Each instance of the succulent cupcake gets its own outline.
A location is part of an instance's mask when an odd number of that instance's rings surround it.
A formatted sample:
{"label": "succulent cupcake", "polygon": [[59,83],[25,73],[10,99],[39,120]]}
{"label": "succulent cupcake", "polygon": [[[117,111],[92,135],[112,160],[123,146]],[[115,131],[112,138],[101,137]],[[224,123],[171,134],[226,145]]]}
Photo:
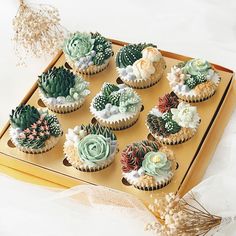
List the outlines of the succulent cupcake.
{"label": "succulent cupcake", "polygon": [[38,110],[34,107],[29,105],[22,105],[13,110],[10,116],[10,122],[11,126],[10,131],[10,136],[12,141],[14,145],[22,151],[28,153],[40,153],[45,152],[49,150],[55,146],[59,139],[62,134],[62,130],[60,126],[59,122],[56,116],[44,111]]}
{"label": "succulent cupcake", "polygon": [[146,88],[151,86],[157,83],[161,78],[166,67],[166,64],[161,54],[158,50],[155,45],[151,44],[143,44],[130,44],[125,46],[121,48],[116,57],[116,64],[117,70],[121,80],[130,87],[135,88]]}
{"label": "succulent cupcake", "polygon": [[45,72],[39,77],[38,82],[40,97],[46,106],[51,110],[58,113],[66,113],[74,111],[81,107],[85,100],[85,98],[90,92],[88,88],[89,83],[84,80],[80,77],[75,75],[67,69],[63,67],[58,68],[54,67]]}
{"label": "succulent cupcake", "polygon": [[108,127],[114,130],[119,130],[127,128],[133,125],[138,119],[142,105],[140,96],[131,88],[128,87],[123,84],[121,85],[117,85],[108,83],[104,83],[101,90],[93,99],[90,108],[90,110],[93,115],[101,125]]}
{"label": "succulent cupcake", "polygon": [[77,32],[69,36],[69,38],[65,40],[63,50],[65,54],[66,60],[71,67],[76,71],[83,74],[91,75],[99,72],[105,69],[108,65],[111,58],[113,54],[112,47],[112,43],[100,34],[98,33],[83,33]]}
{"label": "succulent cupcake", "polygon": [[139,189],[148,191],[153,190],[159,189],[167,185],[171,180],[173,176],[176,165],[173,152],[169,150],[165,147],[154,141],[144,140],[142,141],[133,143],[129,145],[122,151],[121,158],[122,173],[124,178],[128,181],[128,183]]}
{"label": "succulent cupcake", "polygon": [[171,68],[171,72],[167,76],[170,85],[172,89],[180,99],[189,102],[198,102],[203,101],[213,96],[217,88],[220,81],[220,75],[216,72],[214,68],[208,61],[200,59],[191,59],[191,60],[184,62],[178,64]]}
{"label": "succulent cupcake", "polygon": [[149,113],[147,117],[147,126],[151,134],[160,142],[164,144],[171,144],[169,145],[178,144],[184,142],[190,139],[196,132],[200,122],[199,116],[197,112],[197,108],[193,106],[178,99],[178,97],[173,93],[171,93],[159,98],[159,102],[156,107],[153,108]]}
{"label": "succulent cupcake", "polygon": [[98,124],[91,124],[87,125],[83,125],[74,127],[74,129],[68,129],[68,133],[66,135],[66,141],[64,145],[64,153],[68,161],[72,166],[81,171],[90,172],[102,170],[110,165],[114,159],[118,146],[116,137],[114,133],[109,129]]}

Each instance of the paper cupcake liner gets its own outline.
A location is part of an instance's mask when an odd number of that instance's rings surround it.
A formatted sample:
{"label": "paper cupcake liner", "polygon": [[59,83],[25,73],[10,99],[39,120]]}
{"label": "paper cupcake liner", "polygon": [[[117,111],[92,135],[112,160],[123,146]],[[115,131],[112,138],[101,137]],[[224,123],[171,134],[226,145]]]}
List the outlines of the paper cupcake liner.
{"label": "paper cupcake liner", "polygon": [[82,163],[79,158],[80,157],[73,156],[69,153],[66,152],[65,145],[64,147],[64,151],[65,157],[70,164],[75,168],[80,171],[87,172],[94,172],[99,171],[108,167],[114,161],[117,148],[116,149],[109,157],[104,164],[93,167],[86,165],[86,163]]}
{"label": "paper cupcake liner", "polygon": [[85,100],[85,98],[83,98],[78,101],[72,102],[73,103],[59,104],[51,104],[47,102],[47,100],[44,95],[40,92],[39,93],[40,97],[45,105],[47,106],[47,108],[54,112],[58,113],[63,114],[67,113],[72,112],[80,108],[83,104]]}
{"label": "paper cupcake liner", "polygon": [[35,149],[30,148],[21,146],[15,139],[11,138],[12,143],[21,151],[29,154],[38,154],[46,152],[53,148],[58,142],[60,138],[60,136],[56,137],[51,136],[46,142],[44,147],[43,148]]}
{"label": "paper cupcake liner", "polygon": [[197,130],[198,129],[186,128],[180,128],[182,129],[178,132],[174,134],[171,134],[167,137],[159,136],[155,134],[153,134],[150,130],[148,126],[149,131],[153,136],[156,140],[163,144],[168,145],[174,145],[183,143],[187,141],[193,137]]}
{"label": "paper cupcake liner", "polygon": [[162,78],[166,65],[166,64],[163,58],[161,58],[160,61],[154,63],[154,66],[156,70],[155,73],[151,75],[148,79],[130,80],[123,78],[125,77],[120,76],[120,79],[127,85],[133,88],[138,89],[143,89],[148,88],[154,85]]}
{"label": "paper cupcake liner", "polygon": [[148,191],[152,191],[160,189],[168,185],[171,181],[173,177],[173,172],[170,172],[168,176],[164,179],[154,183],[152,182],[143,182],[141,181],[137,178],[136,180],[129,178],[127,176],[123,177],[127,180],[127,182],[136,188],[140,190]]}
{"label": "paper cupcake liner", "polygon": [[96,66],[98,65],[94,65],[87,67],[88,68],[82,70],[77,67],[75,62],[73,61],[65,54],[65,58],[67,62],[74,71],[80,74],[88,75],[92,75],[98,73],[102,71],[108,67],[110,59],[111,59],[111,57],[106,60],[102,65]]}
{"label": "paper cupcake liner", "polygon": [[132,116],[125,118],[123,118],[119,120],[113,121],[109,121],[105,119],[102,118],[94,113],[92,109],[90,109],[91,112],[100,125],[107,127],[113,130],[122,130],[130,127],[134,125],[137,121],[139,117],[141,107],[141,105],[139,110],[138,108],[138,112],[134,113]]}

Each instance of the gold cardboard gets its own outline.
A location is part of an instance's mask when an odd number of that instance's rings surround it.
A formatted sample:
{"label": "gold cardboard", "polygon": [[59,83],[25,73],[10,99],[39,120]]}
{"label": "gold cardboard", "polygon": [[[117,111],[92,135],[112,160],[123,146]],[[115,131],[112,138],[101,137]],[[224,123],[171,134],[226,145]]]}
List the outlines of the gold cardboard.
{"label": "gold cardboard", "polygon": [[[170,71],[170,67],[182,60],[188,59],[187,57],[163,51],[162,52],[167,64],[167,68],[163,77],[155,86],[147,89],[136,89],[137,93],[141,96],[144,106],[144,110],[140,113],[140,117],[138,121],[134,126],[122,131],[115,131],[117,136],[120,150],[116,156],[114,163],[107,168],[98,172],[89,173],[81,172],[71,167],[64,165],[63,146],[67,129],[79,124],[89,124],[93,118],[89,110],[90,103],[92,99],[99,91],[104,81],[116,83],[117,75],[115,68],[115,62],[113,58],[107,69],[93,76],[83,76],[90,84],[91,93],[87,98],[85,104],[78,110],[72,113],[64,114],[57,114],[64,130],[64,134],[55,148],[43,154],[26,154],[11,146],[11,142],[9,142],[9,122],[5,127],[0,134],[1,138],[0,143],[0,164],[4,165],[53,182],[64,186],[69,187],[82,183],[87,183],[106,186],[112,188],[127,192],[135,195],[147,204],[150,200],[150,194],[156,195],[161,193],[176,192],[183,194],[197,183],[199,182],[208,164],[226,124],[235,105],[235,86],[233,86],[233,71],[216,65],[215,66],[222,78],[222,80],[216,93],[213,97],[206,101],[199,103],[194,103],[197,107],[202,120],[198,131],[192,139],[182,144],[168,147],[174,151],[179,166],[171,183],[162,189],[151,192],[142,191],[126,185],[122,183],[121,167],[120,162],[120,154],[127,144],[147,138],[148,132],[145,123],[147,114],[156,104],[159,97],[170,91],[166,77],[166,73]],[[35,83],[31,90],[25,97],[23,102],[39,107],[43,105],[39,99],[37,85]],[[65,65],[64,55],[60,52],[52,63],[46,69],[46,70],[52,66],[58,66]],[[115,52],[125,43],[113,40],[113,48]]]}

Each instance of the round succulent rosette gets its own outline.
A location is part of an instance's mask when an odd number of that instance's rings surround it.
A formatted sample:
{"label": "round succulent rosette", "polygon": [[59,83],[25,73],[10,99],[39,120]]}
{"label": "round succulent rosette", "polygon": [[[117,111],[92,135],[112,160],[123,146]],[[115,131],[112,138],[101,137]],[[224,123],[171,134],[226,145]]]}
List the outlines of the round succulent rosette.
{"label": "round succulent rosette", "polygon": [[111,58],[113,54],[112,47],[112,43],[100,34],[98,33],[87,33],[75,32],[68,37],[70,38],[65,39],[63,47],[63,51],[64,51],[67,63],[77,72],[84,74],[88,74],[89,75],[97,73],[105,69],[108,65]]}
{"label": "round succulent rosette", "polygon": [[142,141],[133,143],[129,145],[122,151],[121,158],[122,172],[123,176],[130,184],[139,189],[144,190],[153,190],[162,188],[168,184],[169,184],[173,176],[176,165],[173,152],[155,141],[144,140]]}
{"label": "round succulent rosette", "polygon": [[151,44],[141,43],[139,44],[130,44],[125,46],[120,49],[116,56],[116,66],[119,76],[124,83],[133,88],[146,88],[152,86],[158,82],[161,78],[166,67],[166,64],[161,54],[158,50],[155,45]]}
{"label": "round succulent rosette", "polygon": [[93,99],[91,103],[90,110],[93,115],[101,125],[108,127],[114,130],[119,130],[127,128],[133,125],[138,119],[142,105],[140,96],[132,89],[123,84],[121,85],[117,85],[108,83],[104,83],[101,90]]}
{"label": "round succulent rosette", "polygon": [[109,129],[98,124],[90,124],[85,126],[86,125],[77,126],[72,129],[68,129],[66,136],[66,141],[64,145],[64,153],[68,161],[72,166],[81,171],[90,172],[102,170],[110,165],[114,159],[118,146],[116,137],[114,133]]}
{"label": "round succulent rosette", "polygon": [[167,76],[170,85],[172,89],[178,96],[181,99],[188,102],[198,102],[203,101],[213,96],[217,88],[221,78],[218,73],[214,68],[208,61],[201,59],[192,59],[186,62],[182,62],[172,67],[170,72]]}
{"label": "round succulent rosette", "polygon": [[54,67],[43,73],[39,77],[38,82],[40,97],[46,106],[51,110],[58,113],[66,113],[71,112],[76,110],[82,106],[85,100],[86,96],[90,94],[88,87],[89,83],[85,81],[82,77],[76,75],[71,72],[63,67],[58,68]]}
{"label": "round succulent rosette", "polygon": [[10,136],[13,144],[20,150],[24,152],[29,153],[35,154],[45,152],[49,150],[55,146],[59,140],[60,137],[63,133],[59,122],[56,116],[48,113],[47,111],[38,110],[34,107],[29,105],[22,105],[17,107],[13,110],[10,116],[10,122],[11,126],[10,131]]}
{"label": "round succulent rosette", "polygon": [[159,98],[159,102],[156,107],[153,108],[148,114],[146,124],[148,128],[150,133],[160,142],[164,144],[168,144],[170,145],[182,143],[188,140],[193,137],[197,130],[200,123],[200,118],[196,107],[182,101],[178,99],[178,98],[173,92],[165,95]]}

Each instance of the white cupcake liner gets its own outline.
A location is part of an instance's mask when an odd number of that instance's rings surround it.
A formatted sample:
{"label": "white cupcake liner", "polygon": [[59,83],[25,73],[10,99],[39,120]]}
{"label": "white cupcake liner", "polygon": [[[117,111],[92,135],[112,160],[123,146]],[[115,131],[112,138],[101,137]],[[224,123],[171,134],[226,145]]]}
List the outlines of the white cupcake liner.
{"label": "white cupcake liner", "polygon": [[92,75],[98,73],[102,71],[108,67],[111,57],[106,60],[102,65],[94,65],[90,66],[85,69],[82,70],[80,69],[76,66],[76,62],[72,61],[69,57],[69,56],[65,54],[65,58],[70,67],[76,72],[80,74],[88,75]]}
{"label": "white cupcake liner", "polygon": [[12,133],[13,128],[10,128],[10,135],[12,143],[21,151],[30,154],[38,154],[46,152],[53,148],[58,142],[60,138],[61,135],[60,135],[57,137],[51,136],[47,141],[46,139],[45,146],[43,148],[35,149],[27,147],[24,147],[19,144],[16,139],[14,139],[11,135],[11,131]]}
{"label": "white cupcake liner", "polygon": [[[79,158],[79,157],[70,156],[65,150],[65,144],[64,147],[64,151],[65,157],[70,164],[75,168],[78,170],[85,172],[94,172],[99,171],[108,167],[114,161],[117,150],[117,144],[116,148],[113,152],[104,163],[105,164],[102,164],[95,166],[92,167],[87,165],[85,162],[83,163],[82,164]],[[73,146],[72,148],[74,148]]]}
{"label": "white cupcake liner", "polygon": [[62,114],[72,112],[78,109],[82,106],[85,101],[85,98],[82,98],[78,101],[73,102],[69,103],[61,104],[50,104],[42,93],[43,92],[39,91],[39,95],[43,102],[47,107],[49,109],[54,112]]}
{"label": "white cupcake liner", "polygon": [[151,75],[148,79],[143,79],[129,80],[124,77],[121,76],[119,72],[119,68],[117,68],[117,70],[121,80],[127,85],[130,87],[137,89],[143,89],[148,88],[154,85],[159,82],[159,81],[162,77],[165,70],[166,63],[165,62],[163,58],[161,58],[160,61],[156,62],[153,63],[155,68],[155,73]]}
{"label": "white cupcake liner", "polygon": [[122,130],[130,127],[134,125],[137,121],[139,117],[140,113],[140,112],[142,105],[138,108],[136,113],[134,113],[131,115],[124,118],[119,119],[114,121],[110,121],[99,116],[94,110],[92,106],[93,104],[93,102],[92,101],[90,108],[90,110],[95,119],[97,120],[100,125],[107,127],[113,130]]}
{"label": "white cupcake liner", "polygon": [[173,171],[169,173],[168,176],[157,182],[153,183],[146,183],[139,180],[140,177],[136,179],[132,178],[128,178],[130,177],[124,173],[123,172],[123,176],[127,181],[127,182],[136,188],[140,190],[148,191],[152,191],[160,189],[168,185],[171,181],[174,175]]}

